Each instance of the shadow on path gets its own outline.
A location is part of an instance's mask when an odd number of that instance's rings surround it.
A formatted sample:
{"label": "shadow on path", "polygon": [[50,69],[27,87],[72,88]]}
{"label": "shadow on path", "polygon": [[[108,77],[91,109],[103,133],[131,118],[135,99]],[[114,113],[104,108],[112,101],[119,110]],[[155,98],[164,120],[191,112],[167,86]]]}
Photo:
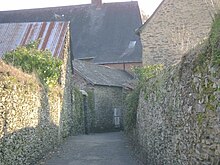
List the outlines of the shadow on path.
{"label": "shadow on path", "polygon": [[122,132],[114,132],[112,133],[103,133],[86,135],[74,136],[68,138],[64,144],[53,153],[49,155],[43,160],[38,164],[45,165],[101,165],[138,165],[138,164],[133,156],[127,141]]}

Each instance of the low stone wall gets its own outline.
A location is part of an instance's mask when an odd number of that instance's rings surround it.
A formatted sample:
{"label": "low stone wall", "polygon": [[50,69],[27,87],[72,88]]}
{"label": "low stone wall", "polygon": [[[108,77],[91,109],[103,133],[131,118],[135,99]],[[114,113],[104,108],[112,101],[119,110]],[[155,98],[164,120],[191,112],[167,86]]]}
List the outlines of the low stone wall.
{"label": "low stone wall", "polygon": [[164,73],[146,82],[145,88],[141,92],[137,114],[136,142],[138,141],[137,147],[142,150],[139,155],[145,164],[157,165],[160,164],[168,165],[183,164],[194,164],[198,165],[205,164],[220,164],[220,158],[220,98],[219,67],[214,67],[210,64],[204,63],[204,59],[208,60],[208,55],[202,56],[206,50],[199,49],[192,52],[183,58],[182,62],[176,66],[168,68]]}

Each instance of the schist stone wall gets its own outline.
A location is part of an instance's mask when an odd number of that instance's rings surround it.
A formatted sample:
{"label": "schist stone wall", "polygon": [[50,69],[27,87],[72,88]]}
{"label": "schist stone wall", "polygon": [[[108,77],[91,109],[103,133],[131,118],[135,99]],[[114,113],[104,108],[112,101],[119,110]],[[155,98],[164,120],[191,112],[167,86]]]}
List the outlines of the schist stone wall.
{"label": "schist stone wall", "polygon": [[[100,86],[96,85],[94,88],[94,99],[95,105],[94,103],[95,111],[95,116],[94,129],[96,132],[111,131],[115,129],[114,117],[114,113],[118,113],[115,115],[120,116],[120,128],[121,128],[123,121],[122,117],[123,103],[123,95],[122,88],[120,87],[116,87]],[[113,112],[116,111],[118,112]]]}
{"label": "schist stone wall", "polygon": [[145,88],[142,89],[139,101],[139,106],[137,112],[137,117],[136,134],[135,139],[141,152],[138,154],[145,164],[158,165],[158,164],[171,165],[182,165],[180,164],[190,165],[194,164],[197,165],[220,164],[220,103],[220,98],[219,67],[215,67],[210,63],[206,63],[202,62],[204,57],[200,56],[205,52],[201,51],[192,51],[190,54],[183,58],[183,61],[179,64],[175,66],[167,68],[164,72],[155,78],[151,79],[145,84]]}
{"label": "schist stone wall", "polygon": [[67,37],[67,41],[65,45],[64,62],[62,69],[61,85],[53,88],[45,88],[35,76],[29,75],[24,73],[19,70],[7,65],[0,60],[0,165],[10,165],[14,164],[19,165],[27,165],[34,164],[53,148],[62,142],[64,138],[71,134],[74,123],[73,116],[72,114],[74,110],[73,102],[72,79],[71,63],[70,62],[68,44],[68,34]]}

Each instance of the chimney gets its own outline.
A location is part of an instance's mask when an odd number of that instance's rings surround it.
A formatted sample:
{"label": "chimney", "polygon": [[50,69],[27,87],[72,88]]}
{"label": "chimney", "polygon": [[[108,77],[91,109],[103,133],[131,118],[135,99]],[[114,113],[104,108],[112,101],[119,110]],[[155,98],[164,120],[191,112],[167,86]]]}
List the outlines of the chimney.
{"label": "chimney", "polygon": [[102,0],[91,0],[91,4],[97,7],[98,8],[100,8],[102,5]]}

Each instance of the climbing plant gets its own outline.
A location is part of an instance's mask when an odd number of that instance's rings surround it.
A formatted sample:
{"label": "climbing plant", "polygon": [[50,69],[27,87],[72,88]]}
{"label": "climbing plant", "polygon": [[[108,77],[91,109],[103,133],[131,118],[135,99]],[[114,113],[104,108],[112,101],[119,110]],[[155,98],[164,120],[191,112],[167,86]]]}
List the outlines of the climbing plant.
{"label": "climbing plant", "polygon": [[88,109],[90,121],[90,126],[92,130],[95,126],[95,108],[94,95],[94,91],[90,90],[88,90],[86,91],[88,95],[87,100],[88,98]]}
{"label": "climbing plant", "polygon": [[214,22],[213,23],[211,32],[210,37],[210,43],[212,55],[212,64],[215,65],[220,65],[220,42],[219,44],[220,35],[219,31],[220,27],[220,15],[217,15]]}
{"label": "climbing plant", "polygon": [[126,110],[124,122],[125,122],[125,131],[128,132],[134,128],[135,128],[137,115],[137,111],[139,100],[140,91],[143,86],[144,88],[144,85],[149,79],[154,77],[160,73],[163,69],[163,65],[159,64],[155,65],[151,65],[142,67],[137,67],[133,68],[133,70],[138,79],[138,83],[135,89],[126,96],[125,101]]}
{"label": "climbing plant", "polygon": [[30,73],[35,72],[39,77],[42,83],[48,85],[48,86],[52,86],[58,83],[58,79],[60,78],[61,74],[61,70],[62,60],[53,57],[51,53],[47,50],[43,51],[37,49],[39,44],[39,41],[34,41],[27,45],[18,47],[14,50],[11,51],[4,54],[3,59],[5,62],[14,66],[20,68],[25,72]]}
{"label": "climbing plant", "polygon": [[151,65],[140,67],[134,67],[133,70],[138,79],[139,83],[139,85],[141,85],[142,86],[147,80],[156,76],[157,75],[163,70],[164,66],[161,64],[154,64],[156,65]]}
{"label": "climbing plant", "polygon": [[83,96],[79,89],[76,87],[75,86],[73,90],[74,98],[74,114],[73,112],[74,117],[74,121],[73,130],[72,130],[74,135],[80,134],[84,133],[85,129],[84,131],[84,119],[83,102]]}
{"label": "climbing plant", "polygon": [[136,88],[126,96],[125,101],[125,105],[126,111],[124,117],[124,121],[125,125],[124,123],[125,130],[127,133],[131,131],[134,127],[135,129],[136,123],[136,119],[137,111],[139,100],[140,88],[138,87]]}

